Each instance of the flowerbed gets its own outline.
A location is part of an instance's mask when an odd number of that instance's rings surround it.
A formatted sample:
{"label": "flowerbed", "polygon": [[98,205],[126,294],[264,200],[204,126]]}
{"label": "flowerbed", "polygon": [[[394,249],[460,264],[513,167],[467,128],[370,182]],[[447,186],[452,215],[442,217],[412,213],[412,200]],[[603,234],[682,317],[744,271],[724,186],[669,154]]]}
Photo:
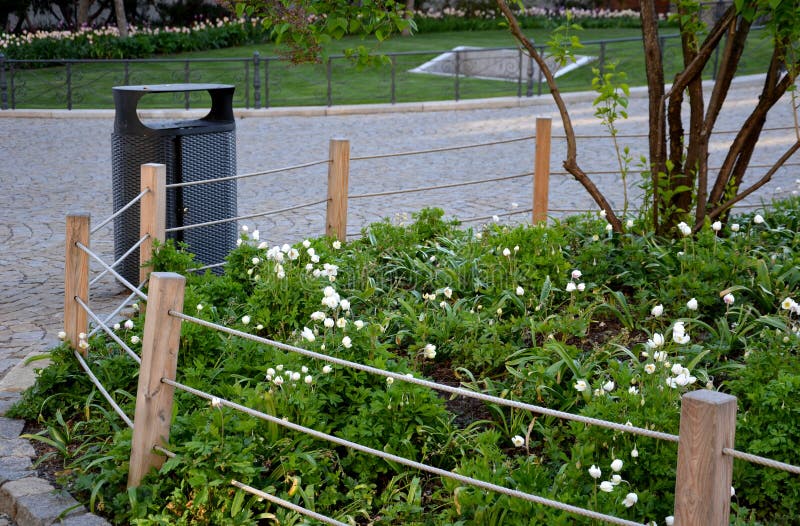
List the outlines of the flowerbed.
{"label": "flowerbed", "polygon": [[[731,225],[710,224],[694,238],[659,240],[636,223],[625,236],[607,233],[602,217],[576,217],[546,228],[492,224],[476,232],[443,219],[440,210],[422,210],[409,225],[377,223],[365,229],[361,239],[345,244],[322,238],[277,247],[260,241],[258,231],[243,230],[241,245],[229,256],[223,277],[188,275],[184,311],[194,316],[345,359],[586,416],[678,433],[680,395],[695,389],[716,389],[738,396],[737,449],[799,464],[800,369],[797,292],[800,281],[800,200],[779,202],[769,214],[733,218]],[[538,505],[460,485],[320,441],[177,391],[169,448],[177,454],[135,490],[125,491],[131,434],[100,397],[63,345],[12,414],[46,423],[41,439],[64,444],[64,484],[117,524],[298,524],[301,517],[230,487],[232,478],[351,524],[471,524],[480,525],[583,524],[589,521]],[[490,482],[642,522],[666,523],[672,514],[676,445],[486,404],[445,399],[419,386],[330,365],[184,322],[177,381],[278,417],[372,447]],[[733,517],[736,524],[788,524],[796,521],[800,484],[792,475],[736,461]],[[98,335],[87,342],[92,369],[129,414],[133,413],[138,368],[110,339]],[[167,245],[153,258],[159,270],[183,271],[194,266],[191,257]],[[140,342],[143,315],[114,329],[136,349]]]}

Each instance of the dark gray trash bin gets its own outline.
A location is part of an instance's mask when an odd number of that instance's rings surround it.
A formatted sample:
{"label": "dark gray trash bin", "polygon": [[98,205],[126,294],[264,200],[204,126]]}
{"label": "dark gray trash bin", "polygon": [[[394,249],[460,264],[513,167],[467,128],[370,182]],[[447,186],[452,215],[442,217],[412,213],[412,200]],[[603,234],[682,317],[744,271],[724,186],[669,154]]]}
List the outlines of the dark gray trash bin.
{"label": "dark gray trash bin", "polygon": [[[140,193],[140,172],[142,163],[158,163],[166,165],[167,184],[213,179],[236,175],[235,124],[232,105],[234,86],[213,84],[171,84],[167,85],[129,86],[113,87],[113,93],[116,111],[112,145],[113,206],[115,213]],[[235,217],[237,213],[236,180],[168,189],[166,227],[171,228]],[[211,109],[207,115],[197,120],[142,123],[137,114],[138,101],[148,93],[168,93],[207,90],[211,97]],[[220,263],[236,244],[237,222],[229,222],[170,233],[166,237],[185,242],[203,264]],[[114,220],[115,260],[119,258],[139,240],[139,203]],[[138,284],[139,260],[138,249],[117,268],[121,275],[134,284]]]}

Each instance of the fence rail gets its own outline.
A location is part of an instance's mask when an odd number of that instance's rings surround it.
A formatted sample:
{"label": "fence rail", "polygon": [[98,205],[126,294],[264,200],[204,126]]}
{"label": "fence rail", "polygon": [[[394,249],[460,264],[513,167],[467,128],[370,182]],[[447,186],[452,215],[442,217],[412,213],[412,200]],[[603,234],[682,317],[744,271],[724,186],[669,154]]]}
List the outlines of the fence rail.
{"label": "fence rail", "polygon": [[[456,100],[502,96],[530,97],[543,94],[548,89],[542,75],[519,47],[391,52],[385,53],[388,62],[376,71],[377,79],[370,79],[371,89],[354,89],[360,72],[348,57],[342,54],[331,54],[324,63],[296,67],[287,59],[276,56],[263,56],[257,51],[250,57],[180,59],[176,58],[116,59],[44,59],[34,60],[12,59],[0,53],[0,110],[27,108],[88,108],[113,107],[111,87],[122,85],[192,83],[217,83],[234,84],[237,88],[234,103],[237,107],[258,109],[285,106],[330,106],[346,104],[411,102],[425,100]],[[642,42],[639,37],[583,41],[582,54],[591,56],[600,70],[614,55],[614,48],[625,54]],[[501,52],[513,55],[502,69],[502,81],[474,74],[475,64]],[[445,71],[426,76],[424,91],[419,90],[420,74],[411,71],[438,56],[452,56],[452,66]],[[678,33],[659,37],[668,77],[681,66],[667,48],[680,46]],[[173,93],[160,107],[182,107],[187,110],[205,102],[203,94]],[[716,54],[705,76],[716,79],[719,61]],[[545,54],[547,47],[536,45],[538,52]]]}

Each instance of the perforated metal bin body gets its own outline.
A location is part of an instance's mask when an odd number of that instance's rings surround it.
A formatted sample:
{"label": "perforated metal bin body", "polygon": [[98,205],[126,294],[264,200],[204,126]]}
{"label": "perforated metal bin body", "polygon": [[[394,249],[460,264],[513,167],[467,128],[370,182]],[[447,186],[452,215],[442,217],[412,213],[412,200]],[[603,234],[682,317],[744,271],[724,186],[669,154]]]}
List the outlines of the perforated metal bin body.
{"label": "perforated metal bin body", "polygon": [[[148,163],[166,164],[167,184],[214,179],[236,175],[235,123],[232,110],[233,86],[208,84],[173,84],[169,85],[127,86],[113,88],[116,112],[114,130],[112,134],[112,179],[114,212],[118,211],[139,194],[141,165]],[[166,228],[171,228],[237,217],[237,197],[236,180],[167,189]],[[207,90],[211,96],[212,108],[206,116],[197,120],[142,123],[137,114],[138,101],[148,93],[163,93]],[[168,238],[186,242],[202,264],[220,263],[236,244],[237,230],[236,221],[168,233]],[[140,208],[138,202],[114,220],[115,259],[122,257],[140,238]],[[132,283],[137,284],[139,272],[139,255],[138,249],[117,267],[120,274]]]}

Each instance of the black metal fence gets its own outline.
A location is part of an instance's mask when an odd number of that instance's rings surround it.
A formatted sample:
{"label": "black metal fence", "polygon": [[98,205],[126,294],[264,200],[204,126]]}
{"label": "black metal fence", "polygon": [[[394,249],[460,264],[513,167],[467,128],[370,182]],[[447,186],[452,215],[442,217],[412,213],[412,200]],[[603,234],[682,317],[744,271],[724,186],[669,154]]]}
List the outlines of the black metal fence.
{"label": "black metal fence", "polygon": [[[529,97],[547,92],[547,85],[531,59],[518,48],[458,48],[454,50],[385,53],[381,65],[360,68],[346,55],[330,55],[321,63],[296,65],[281,57],[262,56],[256,51],[251,57],[233,58],[176,58],[81,60],[14,60],[0,54],[0,109],[92,109],[113,107],[111,87],[121,85],[188,83],[220,83],[236,85],[235,107],[256,109],[283,106],[325,106],[372,103],[391,103],[497,97]],[[591,82],[591,68],[602,69],[609,60],[617,62],[620,72],[641,66],[641,37],[586,41],[581,52],[589,66],[577,69],[559,79],[560,90],[584,90]],[[664,35],[660,38],[667,76],[682,69],[679,35]],[[176,93],[168,99],[142,101],[148,107],[190,107],[207,104],[202,93]],[[432,61],[446,64],[430,74],[419,73],[419,66]],[[494,63],[494,71],[488,75],[476,74],[478,62]],[[715,78],[719,59],[715,55],[705,73],[707,78]],[[545,53],[545,46],[536,46],[540,53]]]}

